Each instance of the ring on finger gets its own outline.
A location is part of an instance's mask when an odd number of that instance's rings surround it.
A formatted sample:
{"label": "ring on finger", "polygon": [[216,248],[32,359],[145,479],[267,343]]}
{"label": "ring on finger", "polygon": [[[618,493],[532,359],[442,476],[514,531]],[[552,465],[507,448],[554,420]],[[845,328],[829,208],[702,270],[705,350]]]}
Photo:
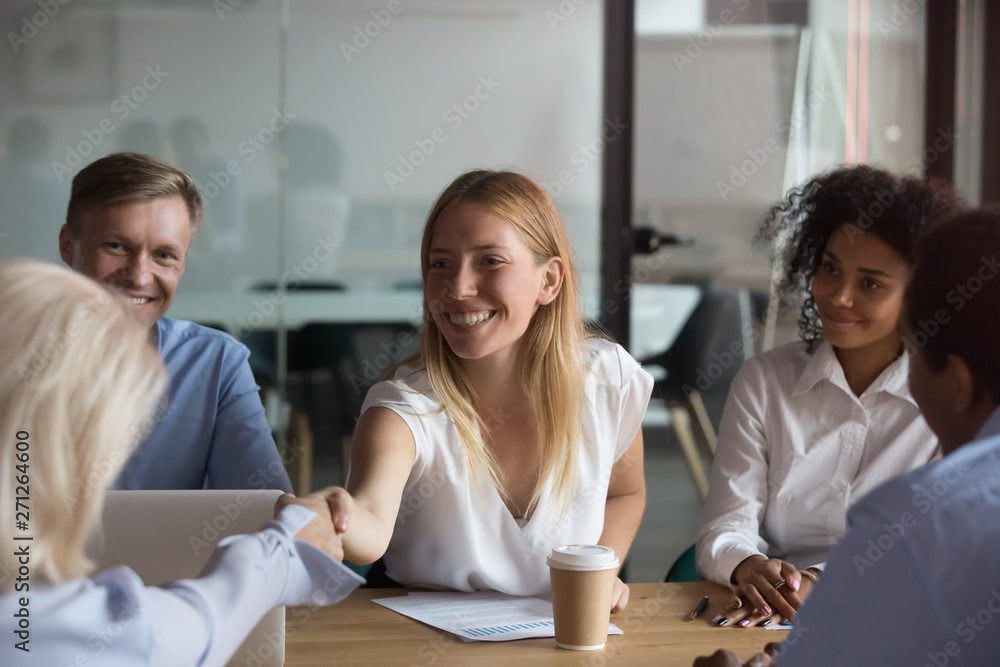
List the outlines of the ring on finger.
{"label": "ring on finger", "polygon": [[785,579],[781,578],[779,581],[774,584],[774,589],[777,590],[779,589],[787,583]]}

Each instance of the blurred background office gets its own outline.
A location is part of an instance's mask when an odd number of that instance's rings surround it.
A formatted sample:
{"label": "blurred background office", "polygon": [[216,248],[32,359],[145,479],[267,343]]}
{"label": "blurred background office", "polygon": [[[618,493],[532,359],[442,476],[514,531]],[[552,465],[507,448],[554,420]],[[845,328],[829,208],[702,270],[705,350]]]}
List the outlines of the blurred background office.
{"label": "blurred background office", "polygon": [[[983,38],[999,13],[984,0],[362,0],[73,0],[9,0],[0,9],[0,241],[0,257],[26,255],[58,262],[57,238],[74,173],[98,157],[123,149],[156,155],[188,171],[207,205],[171,315],[226,329],[248,345],[276,437],[301,488],[342,482],[351,429],[367,387],[415,350],[420,313],[419,239],[426,213],[441,189],[456,175],[472,167],[515,168],[540,181],[555,200],[578,252],[588,316],[626,341],[635,356],[658,367],[659,388],[645,426],[650,501],[628,570],[632,581],[660,580],[673,557],[694,540],[701,500],[694,456],[706,466],[711,455],[698,419],[717,420],[730,378],[744,357],[794,337],[794,328],[768,308],[771,271],[767,248],[753,247],[754,228],[770,205],[812,174],[844,162],[874,162],[894,170],[951,177],[974,203],[998,198],[997,173],[983,155],[1000,140],[985,116],[999,76],[996,49]],[[681,385],[700,388],[702,408],[688,404]]]}

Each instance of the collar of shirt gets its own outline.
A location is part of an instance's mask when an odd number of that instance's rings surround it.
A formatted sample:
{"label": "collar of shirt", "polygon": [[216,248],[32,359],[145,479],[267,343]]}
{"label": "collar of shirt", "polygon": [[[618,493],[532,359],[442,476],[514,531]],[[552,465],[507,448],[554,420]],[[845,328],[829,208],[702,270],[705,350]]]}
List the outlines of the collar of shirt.
{"label": "collar of shirt", "polygon": [[[829,381],[853,398],[857,399],[848,384],[842,367],[830,343],[825,340],[821,340],[803,370],[792,392],[796,396],[804,394],[812,390],[815,385],[822,381]],[[874,395],[882,390],[905,400],[918,407],[908,388],[908,352],[904,349],[903,354],[891,363],[865,391],[862,395]]]}
{"label": "collar of shirt", "polygon": [[997,407],[976,435],[975,440],[979,440],[991,437],[1000,434],[1000,407]]}

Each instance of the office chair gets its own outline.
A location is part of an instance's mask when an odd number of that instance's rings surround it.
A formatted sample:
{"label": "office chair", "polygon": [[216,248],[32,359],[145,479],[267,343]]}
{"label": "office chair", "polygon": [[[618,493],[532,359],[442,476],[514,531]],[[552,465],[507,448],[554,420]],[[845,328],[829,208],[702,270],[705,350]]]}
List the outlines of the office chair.
{"label": "office chair", "polygon": [[[697,489],[703,499],[708,494],[708,476],[698,449],[699,444],[711,460],[715,453],[716,434],[703,397],[711,397],[715,403],[723,403],[733,378],[745,359],[753,355],[752,306],[750,292],[744,288],[721,288],[707,290],[669,349],[661,354],[642,361],[646,365],[658,365],[666,371],[666,377],[656,381],[654,395],[658,392],[666,403],[673,427],[683,451]],[[698,425],[700,438],[696,437],[691,421]]]}

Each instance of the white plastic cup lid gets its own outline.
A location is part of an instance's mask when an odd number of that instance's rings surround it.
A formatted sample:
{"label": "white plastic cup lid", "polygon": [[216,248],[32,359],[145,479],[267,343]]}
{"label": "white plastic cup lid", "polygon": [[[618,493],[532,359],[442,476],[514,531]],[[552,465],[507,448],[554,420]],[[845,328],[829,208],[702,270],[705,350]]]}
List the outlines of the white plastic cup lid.
{"label": "white plastic cup lid", "polygon": [[554,548],[546,560],[549,566],[559,569],[577,571],[596,571],[617,568],[620,562],[611,547],[597,545],[568,545]]}

